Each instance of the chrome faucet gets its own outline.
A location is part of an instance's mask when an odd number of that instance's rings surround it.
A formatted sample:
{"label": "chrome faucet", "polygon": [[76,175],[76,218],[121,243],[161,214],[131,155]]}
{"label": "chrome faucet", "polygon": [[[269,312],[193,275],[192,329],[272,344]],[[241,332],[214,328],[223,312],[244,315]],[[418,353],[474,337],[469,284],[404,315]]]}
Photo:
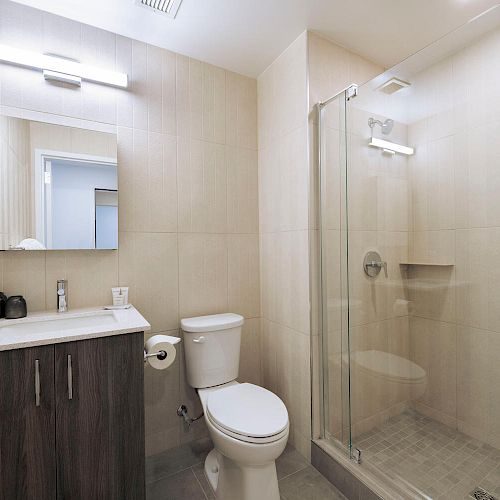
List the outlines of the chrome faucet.
{"label": "chrome faucet", "polygon": [[57,280],[57,312],[62,313],[68,310],[68,280]]}

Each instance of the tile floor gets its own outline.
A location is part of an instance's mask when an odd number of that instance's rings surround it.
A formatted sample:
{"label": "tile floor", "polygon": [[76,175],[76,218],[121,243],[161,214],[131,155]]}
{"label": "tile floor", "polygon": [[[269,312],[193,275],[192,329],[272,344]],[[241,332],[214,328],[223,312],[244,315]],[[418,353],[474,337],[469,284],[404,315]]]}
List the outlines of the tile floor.
{"label": "tile floor", "polygon": [[[212,447],[209,440],[200,440],[148,458],[146,460],[147,500],[215,500],[215,497],[205,477],[203,466],[204,459]],[[344,496],[300,455],[293,447],[289,445],[277,462],[277,469],[280,491],[282,500],[345,500]]]}
{"label": "tile floor", "polygon": [[398,476],[408,481],[430,498],[442,500],[455,500],[470,499],[469,494],[477,485],[500,499],[500,450],[483,443],[416,412],[409,410],[390,420],[385,424],[363,435],[354,444],[362,450],[364,463],[371,463],[391,477]]}

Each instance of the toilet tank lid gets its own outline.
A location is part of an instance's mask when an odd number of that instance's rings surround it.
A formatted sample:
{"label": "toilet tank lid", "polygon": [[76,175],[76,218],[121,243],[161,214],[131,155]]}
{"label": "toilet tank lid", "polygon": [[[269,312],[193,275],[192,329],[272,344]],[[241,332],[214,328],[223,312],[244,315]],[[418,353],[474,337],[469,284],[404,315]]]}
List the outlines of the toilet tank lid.
{"label": "toilet tank lid", "polygon": [[220,314],[196,317],[181,319],[181,327],[184,332],[206,332],[229,329],[243,325],[245,319],[240,315],[232,313],[223,313],[225,314]]}

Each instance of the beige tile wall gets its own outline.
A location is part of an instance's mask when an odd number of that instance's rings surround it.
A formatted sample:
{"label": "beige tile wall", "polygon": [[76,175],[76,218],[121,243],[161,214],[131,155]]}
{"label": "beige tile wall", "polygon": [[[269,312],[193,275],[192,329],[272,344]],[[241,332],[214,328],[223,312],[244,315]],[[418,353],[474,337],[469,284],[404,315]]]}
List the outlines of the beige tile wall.
{"label": "beige tile wall", "polygon": [[[78,89],[45,83],[39,72],[0,64],[0,103],[2,111],[33,119],[49,120],[54,123],[116,133],[118,140],[120,211],[119,251],[87,251],[16,253],[0,253],[0,288],[10,294],[25,294],[30,311],[55,308],[55,283],[60,277],[69,279],[70,304],[72,308],[107,304],[110,300],[110,287],[118,284],[130,286],[130,299],[150,322],[154,333],[167,332],[177,336],[180,317],[232,310],[245,315],[240,379],[260,383],[260,310],[257,143],[257,85],[255,80],[155,47],[4,0],[0,0],[0,42],[17,47],[58,54],[128,73],[131,85],[126,91],[85,83]],[[200,411],[197,397],[185,380],[181,346],[178,359],[170,370],[159,372],[146,368],[146,445],[148,454],[156,453],[203,435],[206,431],[202,423],[187,433],[174,412],[181,401],[187,404],[192,415]]]}
{"label": "beige tile wall", "polygon": [[[283,398],[289,410],[292,427],[290,440],[306,458],[310,453],[311,423],[311,355],[318,350],[317,302],[315,285],[317,278],[317,223],[315,213],[317,172],[309,167],[315,162],[313,116],[309,121],[309,105],[336,92],[338,87],[354,81],[362,83],[379,72],[379,68],[357,56],[311,33],[304,33],[286,49],[258,79],[259,123],[259,154],[260,238],[263,383]],[[317,379],[314,375],[313,389],[318,390]],[[340,229],[334,222],[331,229]]]}
{"label": "beige tile wall", "polygon": [[310,454],[310,362],[309,276],[308,221],[308,160],[307,137],[307,33],[303,33],[258,77],[259,185],[261,292],[262,326],[262,383],[282,398],[288,409],[291,423],[290,442],[307,458]]}
{"label": "beige tile wall", "polygon": [[499,206],[498,140],[500,100],[497,54],[500,49],[500,30],[494,30],[465,49],[415,76],[412,81],[416,104],[423,114],[409,126],[409,139],[417,148],[417,153],[409,162],[412,186],[413,226],[411,250],[415,258],[432,262],[454,264],[453,267],[414,267],[411,277],[420,282],[434,283],[432,289],[412,291],[412,317],[410,321],[411,357],[428,370],[429,382],[427,392],[414,403],[419,410],[493,446],[500,447],[499,419],[500,393],[495,386],[500,358],[500,288],[496,263],[500,253]]}

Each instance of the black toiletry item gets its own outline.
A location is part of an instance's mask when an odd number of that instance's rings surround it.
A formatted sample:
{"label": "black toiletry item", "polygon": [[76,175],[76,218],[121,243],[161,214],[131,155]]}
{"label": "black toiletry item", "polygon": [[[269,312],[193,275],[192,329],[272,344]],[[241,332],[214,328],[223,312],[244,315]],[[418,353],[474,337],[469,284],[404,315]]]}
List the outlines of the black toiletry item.
{"label": "black toiletry item", "polygon": [[5,307],[7,299],[7,296],[2,292],[0,292],[0,318],[4,318],[5,316]]}
{"label": "black toiletry item", "polygon": [[27,316],[27,307],[26,302],[23,296],[17,295],[19,296],[12,296],[7,299],[5,307],[5,319],[15,319],[22,318]]}

